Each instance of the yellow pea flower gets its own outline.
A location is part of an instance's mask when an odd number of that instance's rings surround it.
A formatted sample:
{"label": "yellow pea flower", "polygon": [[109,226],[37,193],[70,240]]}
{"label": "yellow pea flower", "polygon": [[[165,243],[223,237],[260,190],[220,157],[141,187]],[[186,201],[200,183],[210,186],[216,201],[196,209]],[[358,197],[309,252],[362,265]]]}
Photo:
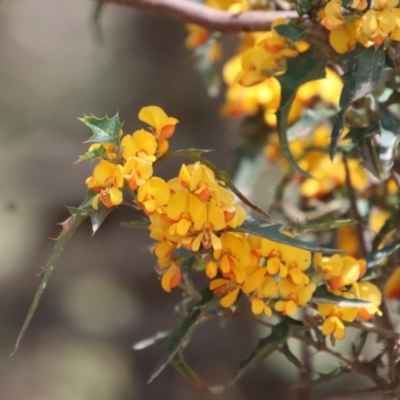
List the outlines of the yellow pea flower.
{"label": "yellow pea flower", "polygon": [[400,268],[397,268],[390,277],[384,288],[384,296],[388,298],[392,298],[399,299],[400,297]]}
{"label": "yellow pea flower", "polygon": [[166,291],[169,292],[180,284],[182,279],[182,274],[180,269],[177,265],[173,264],[165,270],[162,276],[161,281],[162,288]]}
{"label": "yellow pea flower", "polygon": [[127,181],[130,189],[135,190],[140,186],[144,185],[144,183],[153,175],[153,170],[152,163],[137,157],[130,157],[125,164],[123,168],[123,172],[125,180]]}
{"label": "yellow pea flower", "polygon": [[376,46],[380,46],[383,42],[388,36],[396,27],[396,16],[387,10],[380,11],[376,11],[371,9],[364,14],[362,18],[362,30],[365,34]]}
{"label": "yellow pea flower", "polygon": [[157,159],[155,155],[157,148],[157,142],[153,135],[146,131],[142,129],[136,131],[131,135],[127,135],[121,140],[122,154],[123,158],[127,160],[131,157],[137,157],[149,162],[153,162]]}
{"label": "yellow pea flower", "polygon": [[154,131],[154,135],[158,138],[168,139],[174,133],[176,124],[180,121],[173,117],[168,117],[166,113],[158,106],[147,106],[149,107],[144,107],[140,110],[138,118],[142,121],[148,124],[152,127]]}
{"label": "yellow pea flower", "polygon": [[382,294],[377,286],[376,286],[370,282],[354,282],[352,288],[356,298],[368,301],[372,303],[370,306],[363,307],[358,309],[358,316],[364,320],[368,320],[372,318],[375,314],[382,315],[382,312],[378,309],[382,301]]}
{"label": "yellow pea flower", "polygon": [[235,303],[240,292],[240,286],[235,282],[228,279],[216,279],[211,281],[209,287],[210,290],[214,291],[214,294],[222,298],[221,299],[220,303],[223,307],[228,308],[232,306]]}
{"label": "yellow pea flower", "polygon": [[158,177],[151,177],[144,185],[139,187],[138,192],[138,200],[142,207],[146,215],[150,215],[156,212],[161,213],[163,208],[167,203],[170,197],[170,193],[169,188],[166,182],[162,179]]}

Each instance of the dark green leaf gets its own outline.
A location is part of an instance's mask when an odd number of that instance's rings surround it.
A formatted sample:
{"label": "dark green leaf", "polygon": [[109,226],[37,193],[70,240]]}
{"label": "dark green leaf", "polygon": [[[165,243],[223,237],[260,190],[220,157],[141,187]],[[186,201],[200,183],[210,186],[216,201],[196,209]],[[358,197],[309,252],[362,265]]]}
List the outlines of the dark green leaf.
{"label": "dark green leaf", "polygon": [[146,220],[136,220],[127,222],[123,222],[122,221],[121,226],[128,228],[132,228],[137,229],[137,228],[142,229],[148,229],[150,225],[150,221],[148,219]]}
{"label": "dark green leaf", "polygon": [[99,119],[93,116],[87,116],[80,119],[83,122],[90,128],[92,129],[93,133],[92,137],[85,142],[89,143],[93,142],[96,143],[103,143],[101,144],[109,143],[113,144],[115,147],[119,147],[120,141],[120,134],[122,127],[117,114],[110,119],[106,117]]}
{"label": "dark green leaf", "polygon": [[385,64],[385,60],[383,46],[376,49],[373,45],[367,49],[359,45],[355,50],[341,57],[341,60],[348,69],[342,77],[343,83],[343,87],[339,102],[340,110],[335,119],[332,128],[330,148],[330,157],[333,161],[335,155],[339,139],[344,128],[345,119],[345,115],[352,102],[365,96],[372,92],[378,84]]}
{"label": "dark green leaf", "polygon": [[283,228],[283,224],[276,224],[272,225],[266,221],[260,220],[254,220],[252,221],[246,221],[239,227],[234,230],[236,230],[263,237],[275,242],[282,243],[291,246],[307,250],[314,252],[319,252],[327,254],[335,254],[343,252],[340,250],[325,248],[315,244],[302,241],[296,238],[293,238],[282,233]]}
{"label": "dark green leaf", "polygon": [[259,341],[257,346],[253,352],[249,356],[249,357],[241,361],[239,371],[227,387],[228,388],[231,386],[249,370],[259,364],[264,359],[273,352],[282,348],[289,338],[304,329],[308,329],[300,322],[289,318],[287,318],[273,327],[271,333],[266,337],[260,340]]}
{"label": "dark green leaf", "polygon": [[281,87],[281,98],[279,107],[276,113],[277,121],[277,129],[283,154],[289,163],[293,170],[306,177],[311,177],[308,173],[300,168],[290,151],[287,133],[287,128],[289,112],[297,91],[299,87],[308,82],[321,79],[325,77],[325,61],[315,56],[312,50],[302,53],[295,57],[287,61],[287,71],[282,75],[277,77]]}
{"label": "dark green leaf", "polygon": [[38,305],[48,281],[51,273],[53,271],[55,263],[65,246],[81,223],[86,219],[87,215],[83,210],[72,207],[67,207],[71,215],[68,219],[61,223],[62,231],[59,236],[55,240],[55,244],[52,252],[40,276],[40,280],[39,285],[29,309],[16,343],[14,353],[17,349],[29,325]]}
{"label": "dark green leaf", "polygon": [[389,52],[385,52],[385,67],[391,69],[397,69],[396,63],[392,57],[387,53]]}
{"label": "dark green leaf", "polygon": [[388,113],[383,112],[379,112],[379,115],[382,128],[381,131],[381,139],[379,151],[379,156],[381,163],[385,179],[387,179],[390,175],[392,167],[393,167],[396,150],[400,141],[400,121],[392,115]]}
{"label": "dark green leaf", "polygon": [[295,224],[294,231],[298,233],[302,233],[315,232],[332,229],[337,229],[346,226],[353,225],[357,223],[357,221],[350,219],[345,219],[341,220],[332,220],[320,222],[312,222],[308,221],[303,224]]}
{"label": "dark green leaf", "polygon": [[98,159],[108,159],[108,155],[107,151],[103,145],[101,145],[92,150],[85,153],[84,155],[80,156],[76,162],[77,163],[82,161]]}
{"label": "dark green leaf", "polygon": [[98,209],[94,210],[92,206],[92,199],[99,194],[91,190],[88,190],[86,197],[84,201],[79,208],[84,211],[90,216],[92,226],[93,236],[112,209],[105,207],[103,203],[99,199],[98,204]]}
{"label": "dark green leaf", "polygon": [[169,344],[163,355],[161,357],[157,364],[155,369],[150,378],[148,383],[152,382],[171,361],[179,349],[183,341],[190,335],[201,318],[210,306],[214,297],[212,292],[207,288],[202,293],[202,298],[200,302],[192,308],[190,310],[188,314],[176,332],[172,336]]}
{"label": "dark green leaf", "polygon": [[314,293],[312,299],[309,301],[316,304],[324,303],[337,305],[341,307],[354,307],[356,308],[361,307],[365,307],[371,305],[371,302],[359,299],[353,298],[349,298],[342,296],[338,296],[332,293],[324,286],[319,286]]}
{"label": "dark green leaf", "polygon": [[400,238],[392,243],[378,250],[376,250],[369,254],[366,258],[368,268],[373,268],[379,265],[388,257],[400,248]]}
{"label": "dark green leaf", "polygon": [[135,343],[132,347],[133,349],[137,351],[145,349],[161,342],[165,340],[170,334],[171,333],[167,331],[163,331],[161,332],[157,332],[154,336],[147,338]]}
{"label": "dark green leaf", "polygon": [[162,162],[170,158],[177,157],[186,157],[196,161],[198,161],[212,170],[217,178],[225,183],[228,188],[246,205],[268,219],[272,220],[269,214],[248,200],[237,188],[232,181],[228,173],[220,170],[213,164],[211,162],[200,156],[200,153],[210,151],[208,150],[188,149],[169,153],[167,154],[155,162],[154,166],[158,166]]}
{"label": "dark green leaf", "polygon": [[288,23],[275,26],[274,25],[274,30],[281,36],[290,40],[294,42],[301,40],[305,37],[306,33],[306,31],[301,27],[292,23],[293,22],[288,22]]}

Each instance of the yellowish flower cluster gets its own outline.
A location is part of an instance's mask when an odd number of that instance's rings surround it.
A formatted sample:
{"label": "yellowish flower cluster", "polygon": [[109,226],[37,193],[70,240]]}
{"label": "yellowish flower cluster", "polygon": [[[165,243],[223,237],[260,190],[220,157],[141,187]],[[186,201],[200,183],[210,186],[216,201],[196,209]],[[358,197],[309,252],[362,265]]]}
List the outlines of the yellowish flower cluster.
{"label": "yellowish flower cluster", "polygon": [[368,5],[366,0],[352,0],[349,5],[349,8],[355,10],[344,17],[342,13],[342,0],[330,0],[320,12],[321,24],[330,31],[329,38],[330,43],[337,53],[342,54],[353,50],[358,42],[366,47],[373,45],[379,46],[388,38],[396,41],[400,41],[400,9],[396,8],[400,0],[378,0],[374,2],[374,7],[361,14],[366,9]]}
{"label": "yellowish flower cluster", "polygon": [[[123,192],[124,188],[128,188],[133,192],[147,183],[153,174],[153,165],[154,161],[168,150],[168,143],[167,139],[173,134],[178,120],[172,117],[168,117],[162,109],[156,106],[149,106],[141,109],[139,116],[140,120],[150,125],[151,132],[141,129],[136,131],[131,135],[127,135],[123,137],[119,149],[113,143],[106,143],[102,144],[96,143],[89,148],[89,153],[102,145],[105,149],[107,154],[106,159],[102,159],[94,169],[93,175],[86,180],[86,184],[89,189],[99,193],[92,199],[92,207],[97,211],[99,199],[107,208],[119,205],[123,202]],[[122,130],[119,135],[122,136]]]}
{"label": "yellowish flower cluster", "polygon": [[[308,137],[294,140],[290,142],[290,150],[293,155],[298,161],[300,167],[309,173],[315,178],[306,178],[298,177],[301,181],[300,188],[301,195],[307,198],[316,197],[322,197],[337,187],[344,186],[346,179],[346,174],[342,154],[337,154],[332,162],[326,152],[305,150],[311,146],[323,147],[328,145],[330,141],[330,130],[324,125],[320,125],[314,130],[313,134]],[[348,159],[348,164],[352,185],[357,190],[361,190],[367,187],[369,183],[368,173],[362,167],[357,159]],[[288,165],[281,155],[279,141],[277,135],[272,135],[265,149],[266,157],[271,161],[279,160],[284,168]]]}

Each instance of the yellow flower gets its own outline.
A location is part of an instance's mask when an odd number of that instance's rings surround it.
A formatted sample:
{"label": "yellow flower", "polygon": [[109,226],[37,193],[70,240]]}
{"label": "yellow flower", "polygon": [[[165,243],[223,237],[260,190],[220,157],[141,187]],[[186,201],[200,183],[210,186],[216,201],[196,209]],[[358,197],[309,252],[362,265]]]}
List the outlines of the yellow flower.
{"label": "yellow flower", "polygon": [[153,129],[154,135],[158,138],[169,139],[167,138],[171,137],[175,130],[175,125],[179,122],[176,118],[168,117],[166,113],[158,106],[147,106],[149,107],[144,107],[140,110],[138,118],[142,121],[150,125]]}
{"label": "yellow flower", "polygon": [[181,282],[182,278],[182,274],[180,269],[177,265],[173,264],[165,270],[162,275],[161,282],[162,287],[165,291],[170,292],[172,288],[177,287]]}
{"label": "yellow flower", "polygon": [[123,172],[125,180],[127,181],[130,189],[135,190],[140,186],[144,185],[144,183],[153,175],[153,170],[152,163],[137,157],[130,157],[125,164],[123,168]]}
{"label": "yellow flower", "polygon": [[121,146],[123,150],[122,155],[125,160],[127,160],[131,157],[137,157],[149,162],[153,162],[157,159],[155,155],[157,147],[157,142],[153,135],[142,129],[136,131],[131,135],[127,135],[122,139]]}
{"label": "yellow flower", "polygon": [[220,303],[223,307],[228,308],[232,306],[235,303],[240,292],[240,286],[235,282],[228,279],[218,279],[211,281],[209,286],[210,290],[214,291],[214,294],[220,297],[222,297]]}
{"label": "yellow flower", "polygon": [[382,312],[378,309],[382,301],[382,295],[379,289],[375,285],[370,282],[355,282],[353,285],[353,291],[356,297],[356,298],[367,301],[373,303],[369,306],[358,308],[358,316],[364,320],[368,320],[372,318],[375,314],[382,315]]}
{"label": "yellow flower", "polygon": [[167,203],[170,197],[170,193],[169,188],[166,182],[162,179],[158,177],[151,177],[144,185],[139,187],[138,192],[138,200],[142,207],[146,215],[150,215],[156,212],[161,213],[163,208]]}
{"label": "yellow flower", "polygon": [[341,13],[342,4],[341,0],[332,0],[327,3],[324,9],[324,13],[325,15],[321,22],[322,25],[327,29],[331,31],[337,29],[345,24],[345,20]]}
{"label": "yellow flower", "polygon": [[[366,9],[368,5],[367,0],[351,0],[349,4],[349,7],[362,11]],[[375,8],[377,8],[376,5],[377,4],[375,0]],[[397,1],[399,0],[394,0]]]}
{"label": "yellow flower", "polygon": [[390,277],[386,284],[384,288],[384,296],[390,298],[394,298],[399,299],[400,297],[400,268],[397,268]]}
{"label": "yellow flower", "polygon": [[100,199],[104,205],[108,208],[121,204],[123,200],[122,192],[120,189],[124,186],[123,173],[123,168],[121,165],[117,165],[105,160],[101,160],[94,170],[92,177],[89,177],[86,181],[88,188],[100,193],[93,198],[92,203],[93,209],[98,210],[98,200]]}
{"label": "yellow flower", "polygon": [[357,28],[354,20],[342,26],[337,29],[331,31],[329,35],[329,42],[334,49],[337,53],[342,54],[352,51],[355,47],[357,42]]}
{"label": "yellow flower", "polygon": [[371,9],[364,14],[362,18],[362,30],[365,34],[376,46],[380,46],[382,43],[388,36],[396,27],[396,16],[387,10],[380,11],[376,11]]}
{"label": "yellow flower", "polygon": [[117,156],[117,151],[114,144],[110,143],[94,143],[89,147],[88,152],[90,152],[101,146],[103,146],[105,149],[107,153],[108,158],[111,159],[115,159]]}

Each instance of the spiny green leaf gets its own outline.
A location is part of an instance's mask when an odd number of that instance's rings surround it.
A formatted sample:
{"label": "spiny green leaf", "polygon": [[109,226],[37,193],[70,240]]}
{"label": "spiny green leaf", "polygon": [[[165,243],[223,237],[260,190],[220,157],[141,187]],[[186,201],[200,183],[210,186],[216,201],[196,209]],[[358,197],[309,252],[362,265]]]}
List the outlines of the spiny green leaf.
{"label": "spiny green leaf", "polygon": [[99,194],[91,190],[88,190],[87,194],[85,199],[79,208],[84,211],[90,216],[92,227],[93,235],[94,235],[102,223],[110,212],[111,212],[112,208],[105,207],[103,203],[99,199],[98,204],[98,209],[94,210],[92,206],[92,199]]}
{"label": "spiny green leaf", "polygon": [[279,35],[290,40],[294,42],[301,40],[305,37],[306,33],[306,31],[301,27],[291,22],[274,26],[274,30],[277,31]]}
{"label": "spiny green leaf", "polygon": [[177,360],[171,361],[170,365],[179,373],[191,384],[196,387],[209,393],[218,394],[222,391],[223,388],[209,388],[193,371],[184,359],[181,357]]}
{"label": "spiny green leaf", "polygon": [[324,286],[321,286],[316,289],[310,302],[317,304],[324,303],[337,305],[341,307],[354,307],[356,308],[361,307],[365,307],[371,305],[371,302],[359,299],[353,298],[349,298],[342,296],[338,296],[332,293]]}
{"label": "spiny green leaf", "polygon": [[287,130],[287,136],[289,141],[293,140],[297,138],[305,136],[312,132],[316,126],[320,125],[323,122],[336,115],[337,111],[333,109],[322,109],[320,110],[306,110],[304,116],[297,121]]}
{"label": "spiny green leaf", "polygon": [[38,305],[48,281],[51,273],[53,271],[55,263],[65,246],[81,223],[86,219],[87,213],[80,209],[72,207],[67,207],[71,215],[67,220],[60,224],[62,227],[62,231],[59,236],[55,240],[55,244],[52,253],[45,266],[43,271],[40,276],[39,286],[36,292],[32,303],[31,304],[17,340],[13,354],[15,353],[29,325]]}
{"label": "spiny green leaf", "polygon": [[389,177],[394,163],[394,159],[396,154],[396,150],[400,141],[400,121],[392,115],[388,113],[383,112],[379,112],[379,115],[382,129],[381,130],[381,138],[379,152],[379,156],[381,163],[385,180]]}
{"label": "spiny green leaf", "polygon": [[91,142],[104,144],[109,143],[113,144],[115,147],[119,147],[120,141],[120,134],[122,127],[122,125],[119,120],[118,113],[112,118],[105,117],[100,119],[93,116],[86,116],[80,119],[83,122],[90,128],[92,129],[93,133],[92,137],[85,143],[91,143]]}
{"label": "spiny green leaf", "polygon": [[166,331],[161,331],[163,332],[158,332],[154,335],[151,337],[141,340],[133,345],[132,348],[137,351],[145,349],[159,343],[167,338],[170,334],[170,332]]}
{"label": "spiny green leaf", "polygon": [[373,46],[367,49],[360,45],[353,51],[341,57],[341,60],[347,68],[346,72],[342,77],[343,83],[343,87],[339,102],[340,110],[335,119],[332,128],[330,148],[330,157],[333,161],[339,139],[344,128],[345,114],[351,103],[371,93],[377,86],[382,72],[385,65],[385,58],[382,46],[377,49]]}
{"label": "spiny green leaf", "polygon": [[200,302],[192,308],[190,310],[188,314],[176,332],[172,336],[169,344],[163,355],[161,357],[157,364],[155,369],[150,378],[148,383],[152,382],[171,361],[174,357],[182,343],[193,331],[195,327],[208,308],[211,304],[214,297],[213,292],[206,288],[202,293],[202,298]]}
{"label": "spiny green leaf", "polygon": [[366,257],[367,265],[368,268],[372,268],[377,266],[381,264],[384,260],[400,248],[400,238],[392,243],[378,250],[376,250],[371,253]]}
{"label": "spiny green leaf", "polygon": [[85,153],[84,155],[80,156],[76,162],[77,163],[82,161],[98,159],[108,159],[108,155],[107,151],[103,145],[99,145],[101,146],[95,148],[92,150]]}
{"label": "spiny green leaf", "polygon": [[302,330],[307,329],[301,322],[289,318],[287,318],[273,327],[271,333],[266,337],[260,340],[254,351],[245,359],[241,361],[239,370],[233,379],[225,389],[230,387],[250,369],[254,367],[273,352],[282,348],[289,338]]}
{"label": "spiny green leaf", "polygon": [[269,219],[272,220],[271,216],[265,211],[260,208],[254,204],[243,195],[237,188],[232,181],[228,173],[220,170],[213,164],[205,158],[201,157],[200,153],[210,151],[208,150],[189,149],[168,153],[164,156],[155,162],[154,166],[158,166],[162,162],[168,159],[176,157],[186,157],[199,162],[206,166],[213,171],[215,175],[219,180],[223,181],[230,190],[246,205],[260,214]]}
{"label": "spiny green leaf", "polygon": [[236,230],[263,237],[275,242],[276,242],[303,249],[308,250],[314,252],[321,252],[327,254],[336,254],[344,251],[333,249],[322,247],[316,244],[302,241],[296,238],[293,238],[282,233],[283,228],[283,224],[276,224],[272,225],[266,221],[260,220],[255,220],[253,221],[246,221],[239,227],[234,230]]}
{"label": "spiny green leaf", "polygon": [[295,224],[294,231],[298,233],[316,232],[326,230],[333,229],[337,229],[346,226],[353,225],[357,223],[357,221],[350,219],[344,219],[340,220],[334,220],[319,222],[314,222],[308,221],[303,224]]}
{"label": "spiny green leaf", "polygon": [[283,154],[289,163],[293,170],[306,177],[311,177],[308,173],[300,168],[290,151],[287,133],[287,128],[289,112],[297,91],[299,87],[308,82],[321,79],[325,77],[325,61],[315,56],[312,50],[309,50],[287,61],[287,71],[282,75],[277,77],[281,87],[281,98],[279,107],[276,113],[277,121],[277,129]]}

